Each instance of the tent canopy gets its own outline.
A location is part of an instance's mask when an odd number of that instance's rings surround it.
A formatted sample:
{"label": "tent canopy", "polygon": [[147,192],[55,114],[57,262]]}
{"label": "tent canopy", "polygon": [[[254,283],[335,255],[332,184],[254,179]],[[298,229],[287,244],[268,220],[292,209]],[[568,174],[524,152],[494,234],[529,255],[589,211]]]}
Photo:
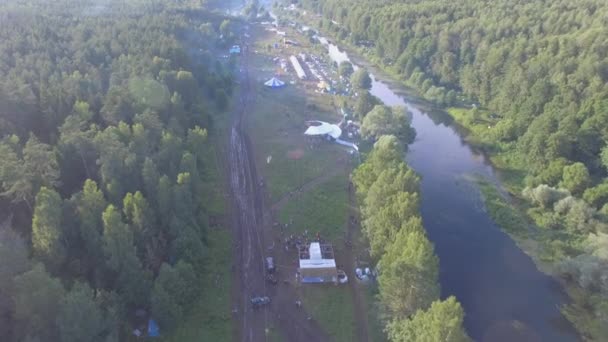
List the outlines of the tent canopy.
{"label": "tent canopy", "polygon": [[309,123],[313,124],[306,130],[304,134],[313,136],[316,135],[328,135],[334,139],[338,139],[341,135],[342,131],[340,127],[336,125],[321,121],[310,121]]}
{"label": "tent canopy", "polygon": [[302,283],[314,283],[335,282],[337,279],[337,270],[335,261],[333,258],[333,250],[330,245],[324,256],[320,243],[314,242],[310,244],[308,254],[309,258],[307,259],[301,255],[299,262],[299,270]]}
{"label": "tent canopy", "polygon": [[159,327],[155,320],[151,319],[148,322],[148,336],[151,337],[159,337],[160,335]]}
{"label": "tent canopy", "polygon": [[272,77],[271,79],[264,83],[264,85],[272,88],[276,88],[285,86],[285,82],[284,82],[280,80],[275,77]]}
{"label": "tent canopy", "polygon": [[236,45],[235,45],[231,47],[229,51],[230,51],[230,54],[240,54],[241,52],[240,46]]}

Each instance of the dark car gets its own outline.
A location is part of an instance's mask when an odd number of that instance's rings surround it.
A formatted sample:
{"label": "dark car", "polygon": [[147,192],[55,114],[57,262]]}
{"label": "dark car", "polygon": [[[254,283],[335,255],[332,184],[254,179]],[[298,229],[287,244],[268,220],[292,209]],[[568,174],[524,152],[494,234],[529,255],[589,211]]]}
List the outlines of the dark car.
{"label": "dark car", "polygon": [[253,307],[256,308],[269,304],[271,300],[270,299],[269,297],[265,296],[261,296],[257,297],[253,297],[250,301]]}

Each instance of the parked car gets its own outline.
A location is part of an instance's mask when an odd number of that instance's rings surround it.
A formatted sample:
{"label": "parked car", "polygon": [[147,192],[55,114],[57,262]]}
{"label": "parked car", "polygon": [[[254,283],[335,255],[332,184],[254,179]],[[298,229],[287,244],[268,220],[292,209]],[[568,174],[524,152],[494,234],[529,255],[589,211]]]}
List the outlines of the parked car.
{"label": "parked car", "polygon": [[267,257],[266,259],[266,263],[267,271],[270,273],[274,273],[275,271],[275,266],[274,261],[272,257]]}
{"label": "parked car", "polygon": [[338,274],[337,279],[340,284],[344,284],[348,282],[348,277],[344,271],[342,270],[338,270]]}
{"label": "parked car", "polygon": [[265,296],[259,296],[257,297],[252,297],[250,301],[252,305],[254,308],[258,308],[265,305],[269,304],[271,301],[269,297]]}

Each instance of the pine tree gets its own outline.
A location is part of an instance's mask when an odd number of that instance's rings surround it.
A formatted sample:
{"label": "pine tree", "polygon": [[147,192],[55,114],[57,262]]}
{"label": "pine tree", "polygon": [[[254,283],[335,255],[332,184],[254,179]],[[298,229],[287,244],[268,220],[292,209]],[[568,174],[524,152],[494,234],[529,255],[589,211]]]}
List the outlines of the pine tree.
{"label": "pine tree", "polygon": [[65,260],[66,254],[66,247],[64,243],[62,221],[62,200],[58,193],[43,186],[36,197],[36,204],[32,224],[32,247],[35,255],[50,268],[54,270],[58,270]]}

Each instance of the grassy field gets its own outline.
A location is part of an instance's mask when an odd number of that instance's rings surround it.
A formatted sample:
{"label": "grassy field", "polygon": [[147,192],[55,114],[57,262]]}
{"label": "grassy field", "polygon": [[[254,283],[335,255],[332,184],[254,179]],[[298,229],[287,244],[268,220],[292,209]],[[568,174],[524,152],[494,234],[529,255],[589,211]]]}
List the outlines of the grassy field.
{"label": "grassy field", "polygon": [[351,294],[346,286],[324,285],[318,285],[316,286],[302,286],[302,299],[304,307],[329,335],[332,341],[339,341],[349,342],[355,340],[354,311]]}
{"label": "grassy field", "polygon": [[346,189],[347,183],[346,173],[342,172],[325,182],[320,184],[309,192],[291,200],[285,205],[279,213],[279,221],[282,223],[288,223],[293,219],[293,225],[289,227],[289,232],[301,233],[307,230],[312,234],[319,232],[324,239],[331,241],[335,244],[342,240],[344,236],[348,213],[348,197]]}
{"label": "grassy field", "polygon": [[201,298],[193,306],[190,312],[186,314],[185,318],[172,335],[164,337],[159,341],[168,342],[232,341],[232,328],[230,308],[231,300],[230,296],[231,278],[230,270],[231,258],[231,233],[226,230],[211,230],[208,235],[208,262],[205,275],[200,287],[201,291]]}
{"label": "grassy field", "polygon": [[[251,62],[255,67],[251,69],[251,75],[255,80],[256,101],[254,111],[247,116],[247,123],[251,138],[255,143],[255,155],[258,171],[268,179],[269,192],[274,202],[289,192],[325,173],[339,161],[348,157],[344,148],[330,143],[325,143],[315,146],[303,135],[308,120],[320,120],[337,123],[341,118],[333,96],[323,95],[315,92],[315,82],[305,83],[295,79],[293,75],[276,68],[276,63],[272,60],[277,54],[284,57],[299,52],[293,48],[275,49],[268,53],[266,46],[276,42],[273,34],[259,32],[260,37],[255,46],[259,54],[252,55]],[[263,86],[263,82],[275,75],[289,84],[285,87],[280,89],[270,89]]]}
{"label": "grassy field", "polygon": [[[313,119],[331,120],[331,114],[323,110],[311,110],[306,108],[306,103],[302,100],[303,96],[297,88],[293,87],[278,90],[259,89],[254,113],[249,118],[249,131],[256,146],[255,151],[256,164],[263,175],[267,178],[271,198],[275,201],[287,193],[325,173],[329,168],[334,167],[338,160],[347,158],[346,150],[342,147],[334,144],[326,143],[319,145],[312,149],[310,144],[303,135],[305,128],[305,121]],[[335,114],[332,121],[337,121]]]}
{"label": "grassy field", "polygon": [[[293,219],[293,232],[302,232],[307,229],[313,234],[319,232],[329,242],[342,245],[348,217],[348,176],[351,158],[344,147],[325,141],[315,143],[303,136],[307,120],[320,120],[337,123],[341,119],[335,97],[315,92],[316,82],[302,82],[295,79],[293,75],[277,69],[272,59],[277,56],[285,57],[300,52],[303,47],[293,48],[268,49],[277,39],[275,34],[261,31],[255,32],[257,53],[251,59],[251,77],[256,80],[256,104],[252,112],[247,115],[247,129],[253,143],[255,158],[260,177],[264,177],[272,204],[311,181],[319,181],[306,192],[288,199],[277,213],[279,221],[286,223]],[[300,288],[303,304],[311,315],[335,341],[351,341],[356,339],[353,297],[348,286],[337,287],[332,286],[304,286]],[[274,75],[289,84],[280,89],[268,89],[261,84]],[[283,337],[272,327],[269,331],[269,340],[278,341]],[[291,35],[289,39],[299,39]]]}

